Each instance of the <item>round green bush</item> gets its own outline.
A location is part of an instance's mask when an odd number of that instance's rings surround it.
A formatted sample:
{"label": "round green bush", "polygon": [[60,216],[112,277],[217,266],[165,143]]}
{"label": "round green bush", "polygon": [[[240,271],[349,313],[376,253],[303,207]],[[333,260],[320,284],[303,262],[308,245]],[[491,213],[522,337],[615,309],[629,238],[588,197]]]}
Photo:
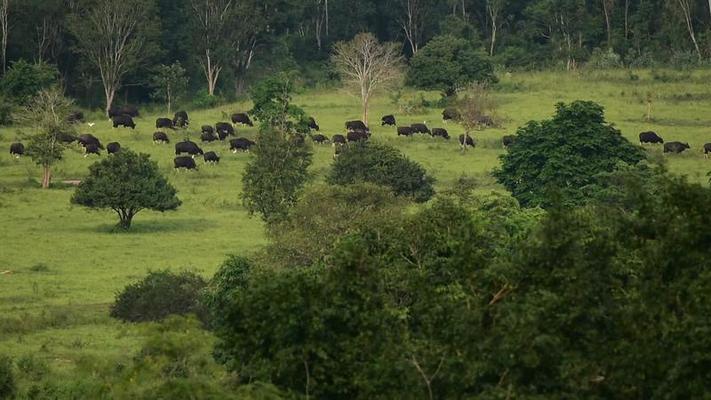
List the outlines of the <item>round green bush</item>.
{"label": "round green bush", "polygon": [[13,373],[13,366],[12,361],[9,357],[3,356],[0,359],[0,399],[9,399],[14,398],[16,391],[16,385]]}
{"label": "round green bush", "polygon": [[115,302],[111,307],[110,313],[111,317],[130,322],[157,321],[174,314],[183,315],[195,312],[201,318],[204,314],[198,300],[201,291],[206,285],[205,280],[194,273],[187,271],[176,274],[169,271],[150,272],[143,280],[130,284],[117,294]]}

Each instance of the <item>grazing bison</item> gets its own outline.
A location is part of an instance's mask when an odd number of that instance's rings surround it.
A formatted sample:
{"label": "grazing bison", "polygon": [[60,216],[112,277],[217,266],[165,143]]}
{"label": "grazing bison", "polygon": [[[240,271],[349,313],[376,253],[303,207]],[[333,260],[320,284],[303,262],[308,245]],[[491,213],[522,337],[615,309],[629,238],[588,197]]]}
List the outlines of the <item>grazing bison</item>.
{"label": "grazing bison", "polygon": [[411,125],[412,133],[432,134],[431,133],[428,127],[423,123],[417,123]]}
{"label": "grazing bison", "polygon": [[705,157],[708,158],[709,156],[710,151],[711,153],[711,143],[707,143],[703,146]]}
{"label": "grazing bison", "polygon": [[216,124],[216,133],[220,140],[224,140],[229,136],[234,136],[235,132],[233,127],[230,123],[220,122]]}
{"label": "grazing bison", "polygon": [[236,113],[231,115],[231,120],[233,124],[241,124],[249,126],[253,126],[253,124],[249,117],[246,113]]}
{"label": "grazing bison", "polygon": [[120,115],[119,116],[115,116],[112,118],[113,124],[113,128],[117,128],[119,126],[127,127],[128,128],[135,129],[135,123],[130,115]]}
{"label": "grazing bison", "polygon": [[664,144],[664,153],[677,153],[677,154],[681,153],[687,149],[691,147],[687,144],[689,143],[673,142],[669,142]]}
{"label": "grazing bison", "polygon": [[316,135],[312,135],[312,139],[315,143],[319,144],[323,144],[329,141],[327,137],[325,135],[319,134],[314,134]]}
{"label": "grazing bison", "polygon": [[313,130],[320,131],[320,128],[313,117],[308,117],[308,127]]}
{"label": "grazing bison", "polygon": [[516,136],[514,135],[505,135],[504,137],[503,135],[502,141],[503,147],[506,148],[513,144],[516,140]]}
{"label": "grazing bison", "polygon": [[171,119],[167,118],[157,118],[155,123],[156,129],[166,128],[173,129],[174,127],[173,122]]}
{"label": "grazing bison", "polygon": [[219,163],[220,159],[220,157],[213,151],[209,151],[204,154],[204,161],[207,163]]}
{"label": "grazing bison", "polygon": [[200,137],[202,142],[212,142],[218,140],[218,138],[213,132],[209,132],[203,131]]}
{"label": "grazing bison", "polygon": [[458,110],[457,110],[453,108],[447,108],[443,110],[442,115],[444,121],[454,120],[455,121],[460,119],[461,115]]}
{"label": "grazing bison", "polygon": [[67,122],[72,123],[79,123],[84,121],[84,117],[83,112],[79,111],[71,111],[67,117]]}
{"label": "grazing bison", "polygon": [[396,125],[396,121],[394,116],[392,115],[385,115],[387,116],[383,116],[381,120],[381,126],[386,126],[386,125],[390,126],[394,126]]}
{"label": "grazing bison", "polygon": [[235,139],[230,140],[230,150],[234,153],[235,153],[239,150],[244,151],[249,151],[251,147],[256,143],[246,138],[237,138]]}
{"label": "grazing bison", "polygon": [[443,128],[433,128],[431,134],[434,137],[441,137],[445,139],[450,139],[450,137],[447,130]]}
{"label": "grazing bison", "polygon": [[75,141],[77,141],[77,137],[71,134],[64,132],[59,132],[57,136],[57,140],[63,143],[68,144],[72,143]]}
{"label": "grazing bison", "polygon": [[97,138],[91,134],[81,134],[77,139],[77,140],[81,146],[87,147],[89,145],[94,145],[98,148],[100,149],[104,149],[103,145],[101,145],[101,144],[98,138]]}
{"label": "grazing bison", "polygon": [[397,127],[397,135],[400,136],[411,136],[413,133],[413,131],[411,127]]}
{"label": "grazing bison", "polygon": [[109,154],[113,154],[118,153],[121,149],[121,147],[119,143],[117,142],[112,142],[108,144],[107,145],[106,147],[108,155]]}
{"label": "grazing bison", "polygon": [[368,129],[364,122],[358,120],[356,121],[348,121],[345,123],[347,131],[354,131],[358,130],[365,131]]}
{"label": "grazing bison", "polygon": [[174,117],[172,121],[174,127],[183,128],[187,127],[189,124],[189,120],[188,115],[186,111],[179,111],[174,114]]}
{"label": "grazing bison", "polygon": [[166,133],[158,131],[153,133],[153,142],[157,144],[161,143],[166,144],[170,142],[168,137]]}
{"label": "grazing bison", "polygon": [[346,137],[345,136],[340,134],[337,134],[332,136],[332,140],[331,140],[334,146],[339,145],[343,145],[347,143]]}
{"label": "grazing bison", "polygon": [[90,154],[93,154],[100,155],[100,148],[96,145],[97,144],[91,143],[84,146],[85,152],[84,157],[86,157]]}
{"label": "grazing bison", "polygon": [[195,143],[191,141],[180,142],[175,144],[175,155],[179,155],[183,153],[186,153],[194,157],[196,155],[200,154],[204,154],[203,150]]}
{"label": "grazing bison", "polygon": [[23,155],[24,155],[25,151],[25,147],[22,143],[16,142],[17,143],[12,143],[10,147],[10,154],[18,158]]}
{"label": "grazing bison", "polygon": [[110,119],[117,116],[126,115],[133,117],[137,117],[140,115],[137,107],[132,105],[127,105],[120,107],[113,107],[110,109],[108,115]]}
{"label": "grazing bison", "polygon": [[201,128],[201,133],[208,133],[212,135],[213,135],[215,131],[213,127],[209,125],[203,125]]}
{"label": "grazing bison", "polygon": [[192,157],[184,156],[179,156],[174,158],[174,168],[177,169],[183,168],[187,170],[195,170],[197,169],[195,161]]}
{"label": "grazing bison", "polygon": [[475,143],[474,140],[470,135],[466,134],[462,134],[460,135],[459,136],[459,142],[462,149],[465,150],[469,147],[475,147]]}
{"label": "grazing bison", "polygon": [[346,136],[348,142],[353,142],[364,141],[368,140],[369,136],[369,134],[364,130],[356,130],[352,131],[349,131]]}
{"label": "grazing bison", "polygon": [[641,145],[645,143],[658,144],[663,144],[664,140],[659,136],[658,136],[656,132],[651,131],[647,131],[639,134],[639,138],[640,142]]}

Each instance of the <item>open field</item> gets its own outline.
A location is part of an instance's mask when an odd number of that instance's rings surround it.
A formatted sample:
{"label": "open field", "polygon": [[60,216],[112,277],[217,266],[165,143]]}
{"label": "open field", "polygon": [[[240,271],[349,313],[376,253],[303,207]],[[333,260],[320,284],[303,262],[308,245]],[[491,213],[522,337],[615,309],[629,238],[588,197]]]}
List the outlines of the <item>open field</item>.
{"label": "open field", "polygon": [[[131,233],[113,233],[114,213],[90,211],[68,204],[73,188],[56,184],[65,179],[80,179],[97,156],[83,157],[78,148],[65,152],[65,159],[54,170],[55,187],[46,191],[37,188],[42,171],[27,158],[15,160],[8,153],[9,144],[15,140],[15,127],[0,130],[0,274],[0,352],[17,358],[31,354],[46,360],[58,376],[70,375],[73,365],[83,357],[125,357],[135,351],[142,331],[110,320],[106,312],[115,292],[152,269],[195,269],[209,278],[227,254],[249,253],[266,241],[260,220],[248,216],[240,201],[241,174],[250,155],[228,153],[226,143],[206,144],[203,149],[216,151],[223,157],[219,166],[206,166],[199,162],[199,172],[179,173],[172,171],[173,145],[154,145],[151,139],[156,116],[155,112],[137,119],[137,130],[112,129],[106,119],[97,119],[94,127],[81,126],[80,133],[93,133],[105,144],[118,140],[122,146],[151,154],[177,189],[183,204],[177,211],[164,214],[144,211],[137,216]],[[397,138],[393,127],[378,127],[380,115],[394,113],[400,125],[426,121],[430,127],[442,126],[440,108],[429,108],[420,114],[402,115],[386,95],[377,98],[370,112],[374,140],[392,144],[425,167],[438,180],[437,189],[446,189],[462,174],[475,178],[482,190],[501,190],[488,173],[498,165],[498,156],[503,153],[500,138],[530,120],[550,117],[557,101],[592,100],[605,105],[607,120],[613,123],[634,143],[640,131],[655,130],[667,141],[689,142],[692,149],[684,154],[665,157],[672,172],[688,176],[691,181],[706,182],[711,163],[700,151],[704,143],[711,142],[711,69],[691,72],[667,71],[635,71],[636,80],[626,71],[567,73],[518,73],[502,75],[495,96],[500,104],[498,115],[503,121],[503,128],[486,130],[476,135],[479,146],[462,155],[456,142],[425,137]],[[338,91],[309,91],[296,97],[294,101],[317,119],[323,133],[329,136],[342,131],[345,120],[360,119],[358,100]],[[235,104],[211,110],[189,112],[193,129],[227,119],[221,113],[248,109],[248,104]],[[322,180],[332,160],[331,146],[314,146],[314,180]],[[647,93],[653,94],[653,122],[644,121]],[[238,136],[255,136],[256,128],[238,128]],[[463,128],[450,124],[445,127],[455,139]],[[172,142],[180,141],[183,132],[169,132]],[[649,149],[653,157],[662,158],[660,146]],[[426,99],[435,100],[437,93],[425,93]],[[191,139],[198,141],[198,134],[191,132]],[[407,91],[405,98],[417,96]]]}

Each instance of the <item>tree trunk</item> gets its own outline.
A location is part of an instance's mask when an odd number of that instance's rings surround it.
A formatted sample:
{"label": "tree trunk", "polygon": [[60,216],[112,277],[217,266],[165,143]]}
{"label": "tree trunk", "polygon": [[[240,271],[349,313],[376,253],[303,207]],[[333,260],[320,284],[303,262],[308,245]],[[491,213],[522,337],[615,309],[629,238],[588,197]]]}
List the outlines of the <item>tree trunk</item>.
{"label": "tree trunk", "polygon": [[702,55],[698,44],[695,36],[695,32],[693,27],[693,23],[691,15],[691,3],[687,0],[678,0],[678,4],[679,4],[683,12],[688,31],[689,31],[690,37],[694,45],[699,61],[703,60],[702,59]]}
{"label": "tree trunk", "polygon": [[118,224],[117,223],[117,228],[124,230],[130,229],[133,217],[135,216],[135,212],[132,210],[125,210],[117,210],[120,220]]}
{"label": "tree trunk", "polygon": [[42,188],[44,189],[48,189],[50,185],[51,179],[51,170],[49,165],[43,165],[43,169]]}
{"label": "tree trunk", "polygon": [[168,113],[170,114],[172,111],[172,103],[171,101],[172,99],[170,87],[169,85],[166,92],[167,96],[167,103]]}
{"label": "tree trunk", "polygon": [[[629,0],[625,0],[625,5],[624,22],[625,36],[625,40],[629,40]],[[711,0],[709,0],[710,4],[711,6]]]}
{"label": "tree trunk", "polygon": [[6,65],[7,63],[6,56],[8,37],[9,26],[8,17],[9,0],[1,0],[0,7],[0,27],[2,38],[0,45],[0,52],[2,68],[3,76],[6,71]]}
{"label": "tree trunk", "polygon": [[362,115],[363,121],[366,126],[368,126],[368,114],[369,98],[365,96],[362,100],[362,108],[363,106]]}
{"label": "tree trunk", "polygon": [[105,112],[108,117],[109,113],[109,112],[112,107],[115,95],[115,88],[113,85],[107,84],[105,82],[105,95],[106,105]]}
{"label": "tree trunk", "polygon": [[492,19],[492,35],[491,40],[490,51],[489,55],[492,56],[494,55],[494,51],[496,39],[497,29],[496,25],[496,21]]}
{"label": "tree trunk", "polygon": [[608,0],[602,0],[603,10],[605,19],[607,34],[607,40],[608,48],[611,48],[611,27],[610,14],[611,10],[608,9]]}

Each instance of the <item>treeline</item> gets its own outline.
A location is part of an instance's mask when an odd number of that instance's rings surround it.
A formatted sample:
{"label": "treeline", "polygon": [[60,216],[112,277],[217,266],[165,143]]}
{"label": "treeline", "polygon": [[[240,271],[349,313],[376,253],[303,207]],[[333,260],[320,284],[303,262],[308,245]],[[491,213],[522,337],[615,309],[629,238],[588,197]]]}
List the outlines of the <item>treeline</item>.
{"label": "treeline", "polygon": [[576,68],[587,61],[602,66],[650,66],[660,64],[686,65],[704,62],[711,54],[711,14],[708,3],[702,0],[449,0],[445,1],[425,0],[265,0],[130,0],[119,2],[100,0],[5,0],[0,3],[2,71],[18,60],[54,64],[69,94],[87,106],[102,106],[111,95],[123,103],[151,101],[157,66],[179,64],[184,68],[192,98],[201,96],[207,106],[215,95],[233,97],[242,93],[247,83],[273,71],[298,71],[306,84],[313,84],[332,81],[337,78],[329,66],[328,60],[333,44],[365,31],[374,33],[380,41],[401,43],[403,55],[409,58],[437,35],[448,34],[471,41],[497,64],[510,68]]}

